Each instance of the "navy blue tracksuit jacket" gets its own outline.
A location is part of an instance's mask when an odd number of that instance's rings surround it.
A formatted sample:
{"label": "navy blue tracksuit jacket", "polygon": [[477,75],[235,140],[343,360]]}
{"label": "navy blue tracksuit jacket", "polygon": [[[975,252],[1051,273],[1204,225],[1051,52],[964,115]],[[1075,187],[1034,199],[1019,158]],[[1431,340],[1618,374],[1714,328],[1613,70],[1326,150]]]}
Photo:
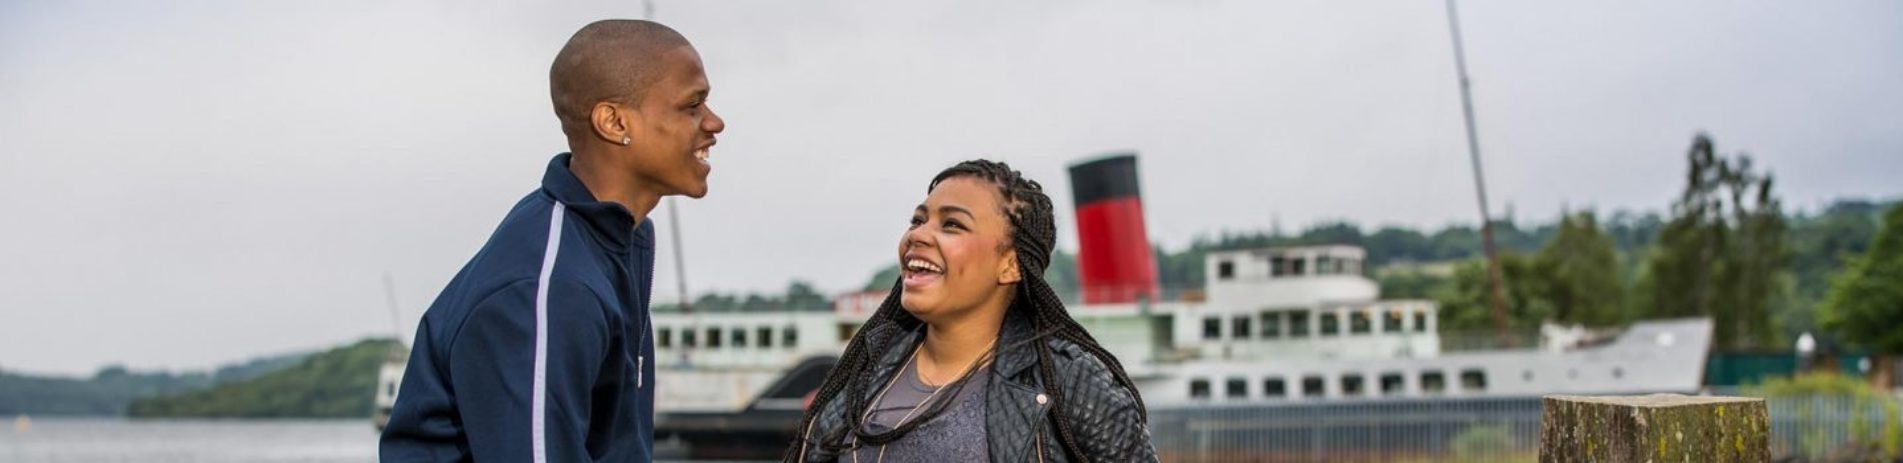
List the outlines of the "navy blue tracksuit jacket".
{"label": "navy blue tracksuit jacket", "polygon": [[481,250],[457,274],[423,316],[389,423],[380,440],[380,455],[383,462],[527,462],[652,461],[654,363],[648,312],[654,254],[652,221],[637,224],[626,207],[597,200],[569,170],[570,154],[562,153],[549,162],[541,187],[514,207]]}

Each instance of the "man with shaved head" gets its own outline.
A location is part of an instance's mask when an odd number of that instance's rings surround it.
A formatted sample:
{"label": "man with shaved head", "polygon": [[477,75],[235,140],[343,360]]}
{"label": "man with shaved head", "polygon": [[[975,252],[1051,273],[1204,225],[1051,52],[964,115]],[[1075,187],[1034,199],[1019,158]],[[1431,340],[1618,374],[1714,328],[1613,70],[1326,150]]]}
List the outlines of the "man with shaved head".
{"label": "man with shaved head", "polygon": [[558,53],[550,70],[551,99],[569,150],[550,160],[539,188],[517,203],[481,250],[459,272],[425,313],[380,447],[382,461],[490,461],[513,462],[652,461],[654,362],[648,311],[654,260],[654,226],[645,218],[664,195],[704,196],[707,192],[708,154],[725,123],[706,104],[710,88],[697,51],[676,30],[648,21],[608,20],[591,23],[575,33]]}

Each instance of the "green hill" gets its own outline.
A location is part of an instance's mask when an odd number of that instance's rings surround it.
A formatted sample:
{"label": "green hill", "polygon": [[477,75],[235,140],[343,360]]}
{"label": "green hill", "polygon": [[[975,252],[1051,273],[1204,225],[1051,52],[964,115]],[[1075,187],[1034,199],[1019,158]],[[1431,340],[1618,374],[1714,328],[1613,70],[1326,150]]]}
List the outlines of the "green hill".
{"label": "green hill", "polygon": [[191,417],[196,418],[336,418],[370,416],[379,367],[393,348],[401,348],[391,339],[368,339],[311,356],[296,365],[244,380],[226,383],[207,389],[177,394],[147,397],[133,401],[126,412],[132,417],[155,418]]}
{"label": "green hill", "polygon": [[222,383],[240,381],[294,365],[310,355],[307,351],[256,358],[245,362],[226,365],[212,371],[169,372],[165,371],[136,371],[116,365],[103,368],[91,377],[69,377],[40,375],[10,371],[0,371],[0,416],[27,415],[123,415],[129,403],[138,398],[187,392],[209,388]]}
{"label": "green hill", "polygon": [[40,415],[122,415],[127,404],[139,397],[201,389],[211,385],[211,378],[202,372],[176,376],[168,373],[132,372],[122,367],[107,367],[90,378],[50,377],[0,371],[0,416],[11,416],[15,414]]}

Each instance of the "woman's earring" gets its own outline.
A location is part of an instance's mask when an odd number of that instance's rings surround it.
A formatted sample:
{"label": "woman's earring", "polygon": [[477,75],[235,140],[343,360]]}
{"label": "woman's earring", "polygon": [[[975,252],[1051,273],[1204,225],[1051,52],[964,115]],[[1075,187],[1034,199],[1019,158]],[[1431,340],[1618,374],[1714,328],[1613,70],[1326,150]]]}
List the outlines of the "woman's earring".
{"label": "woman's earring", "polygon": [[621,143],[624,147],[625,146],[629,145],[631,143],[631,139],[629,137],[625,136],[621,139]]}

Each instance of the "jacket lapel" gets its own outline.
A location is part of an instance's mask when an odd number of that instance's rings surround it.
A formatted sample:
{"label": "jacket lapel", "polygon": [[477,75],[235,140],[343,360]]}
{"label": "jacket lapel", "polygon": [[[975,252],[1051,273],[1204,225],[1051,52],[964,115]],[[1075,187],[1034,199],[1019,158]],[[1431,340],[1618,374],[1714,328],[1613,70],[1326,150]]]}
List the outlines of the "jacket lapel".
{"label": "jacket lapel", "polygon": [[1041,381],[1031,369],[1036,363],[1036,352],[1032,343],[1045,341],[1039,340],[1022,342],[1033,335],[1029,321],[1015,311],[1009,311],[1001,330],[998,353],[992,371],[991,385],[986,392],[986,421],[988,436],[988,452],[992,460],[1018,462],[1035,459],[1037,435],[1042,432],[1049,408],[1048,399],[1044,394]]}

